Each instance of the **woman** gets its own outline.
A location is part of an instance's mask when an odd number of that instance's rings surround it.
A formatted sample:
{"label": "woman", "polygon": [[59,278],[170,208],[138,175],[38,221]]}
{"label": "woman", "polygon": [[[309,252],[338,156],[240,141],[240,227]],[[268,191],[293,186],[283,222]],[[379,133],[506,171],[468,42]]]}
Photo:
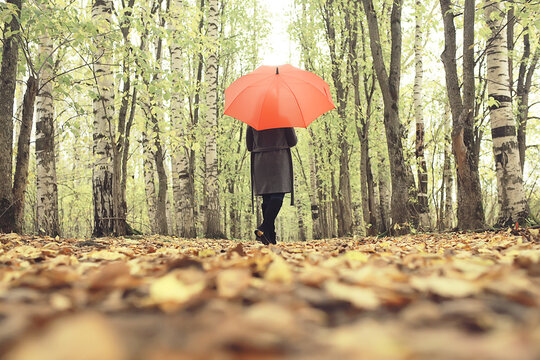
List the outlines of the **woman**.
{"label": "woman", "polygon": [[[284,128],[270,129],[258,131],[248,126],[246,137],[247,148],[251,153],[251,170],[252,192],[263,197],[262,209],[263,221],[255,230],[256,239],[265,244],[276,244],[275,220],[281,208],[285,193],[289,193],[293,193],[293,169],[290,148],[297,144],[297,138],[293,128]],[[291,206],[295,197],[291,194]]]}

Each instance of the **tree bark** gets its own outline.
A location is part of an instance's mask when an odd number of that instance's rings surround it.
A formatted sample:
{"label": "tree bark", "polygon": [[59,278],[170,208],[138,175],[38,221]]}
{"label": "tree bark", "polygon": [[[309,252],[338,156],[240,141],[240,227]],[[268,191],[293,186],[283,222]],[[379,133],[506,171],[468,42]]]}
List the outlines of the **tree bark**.
{"label": "tree bark", "polygon": [[[303,242],[307,240],[306,229],[302,207],[300,201],[296,201],[295,204],[296,211],[298,220],[298,240]],[[299,194],[299,180],[298,171],[295,172],[294,190],[296,194]]]}
{"label": "tree bark", "polygon": [[58,194],[56,168],[55,153],[54,109],[53,90],[53,85],[52,80],[54,76],[54,72],[52,62],[53,44],[47,32],[42,38],[39,48],[40,58],[45,59],[40,77],[41,81],[41,87],[37,99],[36,110],[37,114],[36,125],[36,140],[35,144],[36,158],[36,231],[41,235],[48,235],[53,237],[60,235],[60,231],[58,209]]}
{"label": "tree bark", "polygon": [[529,34],[527,31],[523,37],[524,52],[520,62],[516,91],[518,112],[517,113],[517,124],[518,126],[517,137],[520,161],[521,168],[523,173],[525,164],[526,142],[526,135],[528,119],[529,101],[529,95],[532,83],[532,78],[540,57],[540,46],[537,46],[532,59],[530,61],[530,41]]}
{"label": "tree bark", "polygon": [[320,203],[319,201],[321,190],[318,184],[318,177],[315,156],[315,150],[313,144],[313,135],[311,130],[309,134],[308,146],[309,150],[310,183],[310,189],[309,193],[310,199],[310,204],[312,224],[312,239],[322,239],[322,223],[321,225],[322,217],[320,211]]}
{"label": "tree bark", "polygon": [[379,188],[380,214],[381,219],[380,223],[379,232],[382,233],[387,233],[391,231],[391,190],[390,185],[387,178],[387,171],[388,171],[385,158],[381,152],[379,152],[378,157]]}
{"label": "tree bark", "polygon": [[[341,63],[344,57],[338,53],[337,49],[346,50],[340,46],[345,44],[337,44],[336,31],[334,24],[334,18],[337,12],[337,6],[334,5],[334,0],[326,2],[323,6],[323,16],[326,28],[326,34],[331,60],[331,74],[334,86],[336,90],[337,106],[337,110],[340,121],[340,128],[344,135],[348,125],[346,113],[348,93],[348,87],[343,84],[342,78]],[[339,146],[340,151],[339,162],[340,166],[339,179],[339,190],[336,196],[338,214],[337,218],[338,226],[338,236],[345,236],[352,235],[353,226],[352,207],[350,186],[349,157],[350,145],[345,135],[340,137]],[[344,9],[348,29],[346,29],[347,35],[343,34],[344,42],[349,41],[350,33],[350,16],[348,9]]]}
{"label": "tree bark", "polygon": [[18,43],[16,37],[13,33],[19,29],[19,20],[22,4],[22,0],[7,0],[6,3],[14,6],[16,10],[9,23],[5,24],[5,29],[11,32],[10,37],[4,38],[2,52],[2,60],[0,72],[0,232],[12,232],[15,228],[15,220],[14,216],[12,184],[13,162],[13,112],[16,83],[18,55]]}
{"label": "tree bark", "polygon": [[389,155],[392,186],[391,209],[391,231],[394,235],[408,232],[410,226],[416,223],[415,211],[414,207],[415,189],[414,179],[410,167],[405,164],[402,141],[403,133],[399,115],[399,93],[401,69],[401,49],[402,45],[401,26],[401,15],[403,0],[393,1],[391,16],[391,57],[388,73],[384,62],[377,18],[372,0],[362,0],[367,18],[370,37],[370,44],[374,66],[383,97],[384,109],[384,121]]}
{"label": "tree bark", "polygon": [[27,86],[23,102],[22,122],[19,137],[17,149],[16,166],[13,185],[13,198],[15,222],[15,232],[19,233],[23,233],[24,221],[25,197],[28,179],[29,157],[30,139],[32,127],[35,101],[38,90],[38,80],[31,75],[27,82]]}
{"label": "tree bark", "polygon": [[[182,51],[180,44],[181,31],[175,27],[180,25],[174,22],[173,31],[173,39],[170,50],[171,56],[171,69],[173,73],[173,92],[171,100],[171,120],[175,135],[173,143],[172,156],[173,182],[173,193],[175,205],[175,216],[178,236],[190,238],[196,237],[196,232],[194,212],[190,200],[194,191],[190,178],[189,155],[190,150],[186,145],[186,141],[188,124],[184,111],[184,97]],[[181,16],[183,5],[183,0],[173,0],[171,3],[171,13],[174,20]]]}
{"label": "tree bark", "polygon": [[[94,65],[94,73],[98,95],[93,101],[94,122],[93,139],[93,154],[94,158],[93,171],[93,185],[94,225],[93,234],[95,237],[117,235],[116,223],[119,219],[116,212],[115,185],[114,163],[115,153],[115,130],[113,117],[114,113],[114,100],[113,79],[110,50],[105,43],[105,35],[94,36],[94,43],[97,49]],[[92,7],[92,18],[94,22],[110,26],[113,7],[112,0],[95,0]]]}
{"label": "tree bark", "polygon": [[[130,137],[130,133],[133,122],[137,95],[137,88],[131,89],[131,77],[130,58],[133,50],[130,41],[129,36],[131,25],[130,19],[135,0],[129,0],[124,9],[124,17],[121,22],[120,27],[123,38],[124,44],[128,50],[124,55],[122,62],[122,69],[124,81],[121,95],[122,97],[118,118],[118,124],[117,131],[118,137],[116,141],[114,169],[115,175],[115,183],[118,189],[115,193],[115,205],[118,219],[117,224],[117,230],[121,233],[128,233],[126,188],[127,186],[127,164],[129,157]],[[139,73],[135,73],[136,80]]]}
{"label": "tree bark", "polygon": [[[356,60],[358,56],[357,46],[358,32],[357,22],[354,22],[349,54],[354,96],[355,110],[354,110],[356,130],[358,138],[360,142],[361,158],[360,164],[361,184],[362,210],[367,235],[375,235],[378,230],[375,199],[374,182],[369,151],[369,129],[371,114],[372,101],[375,88],[375,79],[373,74],[369,77],[365,72],[365,68],[363,74],[363,86],[365,98],[363,103],[360,96],[360,70]],[[366,63],[366,57],[364,31],[363,23],[359,19],[361,32],[362,52],[362,61]],[[365,101],[365,110],[362,108]],[[358,12],[353,15],[358,17]]]}
{"label": "tree bark", "polygon": [[205,180],[205,236],[209,238],[219,238],[224,236],[221,226],[220,213],[220,204],[218,176],[217,140],[216,135],[218,131],[217,116],[217,76],[218,64],[217,57],[218,35],[218,0],[209,0],[208,27],[208,37],[212,47],[207,60],[207,65],[205,79],[208,85],[206,99],[207,108],[206,119],[206,133]]}
{"label": "tree bark", "polygon": [[445,43],[445,48],[441,56],[445,70],[447,92],[453,120],[452,145],[457,171],[457,207],[458,229],[476,229],[484,227],[484,213],[478,169],[478,149],[474,134],[474,103],[475,97],[474,88],[474,0],[466,0],[464,16],[463,92],[462,100],[457,70],[456,53],[456,31],[454,23],[454,15],[450,6],[452,0],[440,0],[441,9],[443,16]]}
{"label": "tree bark", "polygon": [[490,100],[490,114],[493,145],[497,177],[498,195],[500,210],[497,224],[507,226],[517,222],[522,223],[528,216],[528,208],[523,186],[517,139],[511,101],[508,67],[506,32],[503,31],[504,17],[500,16],[502,10],[501,1],[489,1],[485,8],[485,18],[491,32],[487,45],[487,76],[488,96]]}
{"label": "tree bark", "polygon": [[449,134],[450,122],[449,114],[450,110],[449,107],[445,107],[444,124],[445,132],[443,176],[443,188],[444,194],[440,194],[444,197],[444,206],[441,202],[442,217],[442,229],[453,229],[453,179],[451,159],[452,145],[451,139]]}
{"label": "tree bark", "polygon": [[145,182],[145,191],[147,207],[147,212],[149,220],[151,234],[155,234],[159,233],[156,204],[156,189],[154,177],[155,172],[154,163],[154,156],[151,149],[149,137],[147,133],[149,124],[146,121],[145,125],[146,129],[142,133],[142,137],[141,141],[143,150],[143,171]]}
{"label": "tree bark", "polygon": [[418,205],[419,225],[422,230],[426,230],[430,228],[428,200],[428,178],[427,167],[424,152],[424,123],[422,90],[423,86],[423,61],[422,57],[423,37],[422,29],[423,25],[422,12],[422,2],[417,0],[415,8],[415,39],[414,43],[415,63],[415,73],[413,97],[414,97],[414,113],[416,124],[416,150],[415,152],[417,164],[418,184]]}

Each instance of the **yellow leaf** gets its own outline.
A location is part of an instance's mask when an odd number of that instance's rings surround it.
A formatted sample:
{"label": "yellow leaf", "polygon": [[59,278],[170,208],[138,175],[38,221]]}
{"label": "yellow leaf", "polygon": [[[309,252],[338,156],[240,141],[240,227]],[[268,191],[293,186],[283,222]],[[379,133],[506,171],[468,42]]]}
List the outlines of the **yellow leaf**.
{"label": "yellow leaf", "polygon": [[441,296],[450,298],[465,297],[481,292],[481,287],[472,282],[460,279],[432,275],[428,277],[413,277],[410,281],[412,287],[421,291],[428,291]]}
{"label": "yellow leaf", "polygon": [[103,260],[116,260],[125,259],[127,256],[123,254],[118,252],[106,250],[101,250],[97,251],[94,251],[90,253],[87,257],[92,259]]}
{"label": "yellow leaf", "polygon": [[60,318],[34,335],[19,343],[5,358],[9,360],[46,360],[69,359],[78,359],[123,360],[128,358],[117,333],[111,325],[103,316],[95,314],[80,314],[64,318]]}
{"label": "yellow leaf", "polygon": [[151,283],[150,288],[150,299],[156,304],[164,305],[166,310],[169,309],[175,309],[180,305],[186,302],[202,292],[207,284],[203,281],[199,281],[192,284],[188,284],[178,278],[176,272],[172,272]]}
{"label": "yellow leaf", "polygon": [[274,260],[270,265],[267,270],[264,277],[267,281],[280,283],[284,284],[288,284],[292,283],[293,276],[288,264],[283,258],[277,256]]}
{"label": "yellow leaf", "polygon": [[324,287],[330,295],[337,299],[347,301],[349,302],[358,308],[363,309],[376,309],[381,304],[373,289],[364,288],[357,286],[348,285],[335,281],[327,281]]}
{"label": "yellow leaf", "polygon": [[367,262],[369,259],[369,255],[365,253],[358,251],[349,251],[342,255],[342,256],[347,259],[360,262],[363,263]]}
{"label": "yellow leaf", "polygon": [[228,298],[233,298],[238,296],[244,290],[249,286],[251,278],[251,272],[247,269],[227,269],[219,272],[217,276],[216,281],[218,293],[221,297]]}
{"label": "yellow leaf", "polygon": [[204,249],[199,252],[199,257],[208,257],[216,255],[215,251],[211,249]]}

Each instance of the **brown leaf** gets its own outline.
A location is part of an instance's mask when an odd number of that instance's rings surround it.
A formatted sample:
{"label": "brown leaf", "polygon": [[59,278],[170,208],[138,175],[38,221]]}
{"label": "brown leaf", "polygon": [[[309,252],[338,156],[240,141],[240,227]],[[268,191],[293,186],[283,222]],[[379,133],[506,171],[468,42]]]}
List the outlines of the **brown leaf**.
{"label": "brown leaf", "polygon": [[98,268],[90,275],[88,281],[89,289],[93,290],[112,289],[112,288],[123,289],[134,288],[141,284],[141,280],[130,275],[130,268],[125,262],[112,262],[114,263],[109,263]]}
{"label": "brown leaf", "polygon": [[103,316],[91,313],[87,313],[59,319],[35,335],[28,338],[20,343],[6,356],[5,360],[66,360],[70,359],[87,360],[123,360],[127,358],[119,336]]}
{"label": "brown leaf", "polygon": [[246,269],[228,269],[218,272],[216,280],[217,290],[220,297],[229,298],[234,298],[238,296],[249,286],[251,279],[251,272]]}
{"label": "brown leaf", "polygon": [[380,306],[380,302],[374,291],[368,288],[363,288],[356,286],[348,285],[335,281],[327,281],[324,285],[325,290],[332,296],[337,299],[348,301],[356,307],[362,309],[368,309],[373,310]]}

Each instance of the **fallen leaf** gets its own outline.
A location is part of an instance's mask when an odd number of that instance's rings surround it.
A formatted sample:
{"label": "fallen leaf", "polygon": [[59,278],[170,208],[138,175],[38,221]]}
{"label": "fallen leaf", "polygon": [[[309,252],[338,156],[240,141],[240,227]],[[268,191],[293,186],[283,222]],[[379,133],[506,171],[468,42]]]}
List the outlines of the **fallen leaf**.
{"label": "fallen leaf", "polygon": [[228,269],[218,272],[216,280],[217,290],[220,297],[229,298],[234,298],[238,296],[249,286],[251,279],[251,272],[247,269]]}
{"label": "fallen leaf", "polygon": [[288,284],[292,283],[293,279],[293,275],[287,262],[280,256],[276,256],[268,268],[264,276],[265,280],[272,282],[280,283],[284,284]]}
{"label": "fallen leaf", "polygon": [[362,309],[368,309],[373,310],[380,306],[380,302],[374,291],[368,288],[363,288],[356,286],[348,285],[335,281],[327,281],[324,285],[325,290],[332,296],[337,299],[347,301],[354,305],[356,307]]}
{"label": "fallen leaf", "polygon": [[166,311],[173,311],[180,307],[180,306],[201,293],[207,285],[203,280],[195,283],[189,284],[179,278],[176,272],[172,272],[152,282],[150,286],[150,298],[153,304],[156,304]]}
{"label": "fallen leaf", "polygon": [[123,360],[127,358],[119,336],[103,316],[92,313],[86,313],[58,319],[35,335],[26,339],[16,346],[4,359],[9,360],[68,360],[72,359],[83,360]]}
{"label": "fallen leaf", "polygon": [[410,282],[412,287],[416,289],[424,292],[428,291],[440,296],[451,298],[460,297],[466,297],[481,292],[482,288],[478,285],[472,282],[460,279],[433,275],[426,277],[422,277],[416,276],[411,278]]}

